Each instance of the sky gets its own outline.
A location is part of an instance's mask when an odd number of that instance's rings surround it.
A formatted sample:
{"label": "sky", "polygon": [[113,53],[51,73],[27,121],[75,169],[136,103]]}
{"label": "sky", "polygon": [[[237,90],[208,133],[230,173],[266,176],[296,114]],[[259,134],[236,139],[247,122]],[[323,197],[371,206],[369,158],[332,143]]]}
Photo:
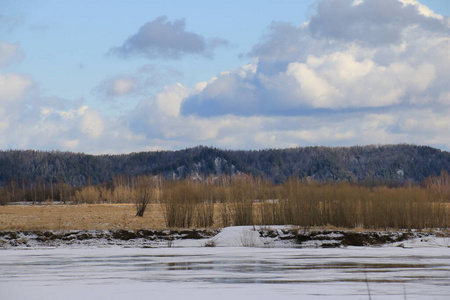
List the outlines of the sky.
{"label": "sky", "polygon": [[175,1],[48,0],[44,1],[0,0],[0,149],[58,150],[96,154],[113,154],[161,150],[176,150],[201,145],[227,149],[259,149],[313,146],[343,146],[404,143],[430,146],[450,152],[450,0],[315,0]]}

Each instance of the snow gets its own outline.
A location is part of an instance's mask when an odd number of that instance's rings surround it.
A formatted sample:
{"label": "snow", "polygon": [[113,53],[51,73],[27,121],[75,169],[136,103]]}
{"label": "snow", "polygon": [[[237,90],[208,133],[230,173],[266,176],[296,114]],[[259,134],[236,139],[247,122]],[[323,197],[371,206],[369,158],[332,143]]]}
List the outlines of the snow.
{"label": "snow", "polygon": [[[378,247],[353,247],[326,249],[318,248],[296,248],[291,244],[271,238],[261,238],[253,226],[225,228],[213,238],[198,240],[176,240],[170,246],[152,248],[132,247],[128,244],[122,245],[97,244],[93,247],[84,245],[24,249],[12,248],[0,251],[0,299],[20,300],[47,299],[181,299],[244,299],[248,300],[281,299],[370,299],[386,299],[447,299],[450,294],[450,251],[448,238],[424,237]],[[285,227],[270,226],[272,230],[282,231]],[[206,243],[216,247],[204,247]]]}
{"label": "snow", "polygon": [[[173,242],[173,246],[180,247],[199,247],[211,244],[217,247],[262,247],[271,245],[275,246],[276,239],[272,238],[267,238],[261,237],[258,231],[259,226],[254,227],[252,226],[235,226],[223,228],[216,236],[211,238],[202,240],[181,240]],[[280,228],[285,228],[285,226],[272,226],[271,228],[275,229]]]}

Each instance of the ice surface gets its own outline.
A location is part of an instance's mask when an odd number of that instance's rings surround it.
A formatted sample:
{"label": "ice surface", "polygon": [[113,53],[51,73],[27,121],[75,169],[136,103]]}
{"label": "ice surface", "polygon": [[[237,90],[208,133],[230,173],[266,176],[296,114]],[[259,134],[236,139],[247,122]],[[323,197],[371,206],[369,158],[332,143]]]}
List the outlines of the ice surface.
{"label": "ice surface", "polygon": [[[85,244],[59,244],[55,247],[23,247],[0,250],[0,299],[22,300],[45,299],[182,299],[243,299],[247,300],[282,299],[369,299],[369,293],[371,299],[450,299],[450,239],[427,236],[377,247],[351,247],[327,249],[317,248],[297,248],[295,242],[260,236],[257,226],[226,227],[213,238],[196,240],[179,240],[149,245],[137,239],[114,245],[102,241]],[[270,226],[270,230],[286,233],[286,226]],[[321,241],[315,241],[315,246],[320,247]]]}
{"label": "ice surface", "polygon": [[[0,299],[23,300],[44,299],[109,299],[237,299],[369,299],[369,292],[372,299],[446,299],[450,293],[450,248],[437,246],[408,248],[392,247],[355,247],[327,249],[224,247],[127,248],[113,246],[109,247],[95,247],[18,250],[12,249],[0,251]],[[218,243],[236,243],[232,238],[244,228],[226,230]]]}

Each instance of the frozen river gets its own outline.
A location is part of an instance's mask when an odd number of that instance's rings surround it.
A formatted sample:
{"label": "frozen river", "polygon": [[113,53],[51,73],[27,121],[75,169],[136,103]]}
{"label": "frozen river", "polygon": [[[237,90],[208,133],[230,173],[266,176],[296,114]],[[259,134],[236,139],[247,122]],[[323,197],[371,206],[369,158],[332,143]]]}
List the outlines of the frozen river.
{"label": "frozen river", "polygon": [[115,247],[94,247],[18,250],[0,250],[0,299],[78,299],[210,299],[272,299],[450,299],[450,247],[432,247],[407,249],[396,247],[357,247],[330,249],[262,248],[230,247],[129,248]]}

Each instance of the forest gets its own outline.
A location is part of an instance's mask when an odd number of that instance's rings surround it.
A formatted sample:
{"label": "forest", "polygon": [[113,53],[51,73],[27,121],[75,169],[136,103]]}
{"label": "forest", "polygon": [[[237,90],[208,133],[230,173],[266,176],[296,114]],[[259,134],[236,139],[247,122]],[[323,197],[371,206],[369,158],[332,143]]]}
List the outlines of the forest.
{"label": "forest", "polygon": [[356,183],[366,186],[384,186],[391,187],[423,184],[426,178],[439,175],[443,172],[450,172],[450,153],[429,147],[404,144],[400,145],[382,145],[343,147],[303,147],[287,149],[272,149],[248,151],[224,150],[202,146],[176,151],[165,151],[145,152],[116,155],[92,155],[80,153],[49,151],[33,151],[9,150],[0,152],[0,203],[23,201],[31,202],[56,201],[66,202],[84,187],[98,186],[110,191],[119,186],[123,186],[125,181],[131,187],[131,182],[140,176],[160,176],[164,181],[185,179],[204,182],[212,178],[233,177],[244,175],[276,185],[284,184],[290,180],[322,182],[339,182]]}

